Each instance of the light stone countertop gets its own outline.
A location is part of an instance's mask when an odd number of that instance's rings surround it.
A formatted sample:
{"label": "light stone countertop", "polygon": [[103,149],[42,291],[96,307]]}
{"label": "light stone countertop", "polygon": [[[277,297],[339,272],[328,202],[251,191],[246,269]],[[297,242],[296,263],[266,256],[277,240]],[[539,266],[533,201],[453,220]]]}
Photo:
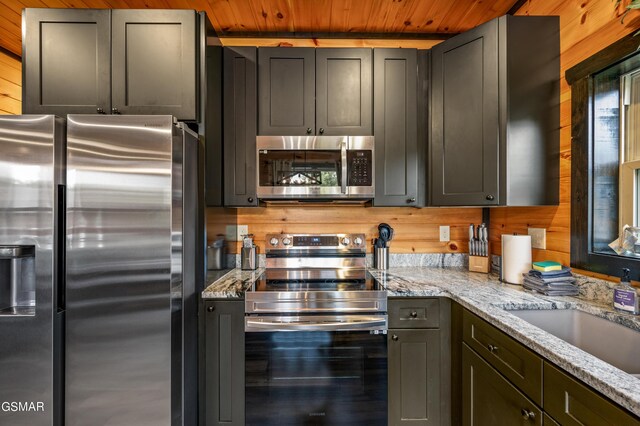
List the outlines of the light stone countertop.
{"label": "light stone countertop", "polygon": [[[459,267],[396,267],[386,271],[368,270],[387,287],[389,297],[449,297],[540,355],[640,417],[640,379],[630,375],[513,315],[507,310],[532,309],[579,309],[621,324],[640,332],[640,317],[619,313],[611,309],[611,289],[613,284],[607,285],[600,281],[577,275],[581,297],[551,297],[527,291],[520,286],[501,283],[496,274],[484,274],[474,273]],[[203,299],[240,299],[244,297],[244,293],[263,272],[263,268],[253,271],[234,269],[207,287],[202,294]]]}
{"label": "light stone countertop", "polygon": [[202,299],[242,299],[246,290],[257,280],[264,270],[264,268],[259,268],[255,270],[244,271],[236,267],[211,283],[202,293]]}

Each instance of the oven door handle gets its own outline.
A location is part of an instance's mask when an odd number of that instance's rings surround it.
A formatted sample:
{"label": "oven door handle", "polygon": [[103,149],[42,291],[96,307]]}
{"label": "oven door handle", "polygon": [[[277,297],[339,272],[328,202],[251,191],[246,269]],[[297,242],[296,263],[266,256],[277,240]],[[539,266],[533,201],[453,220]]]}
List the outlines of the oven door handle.
{"label": "oven door handle", "polygon": [[341,142],[341,175],[342,173],[341,180],[341,194],[347,194],[347,183],[348,175],[347,177],[348,172],[347,161],[347,141],[346,139]]}
{"label": "oven door handle", "polygon": [[352,330],[361,331],[387,331],[387,315],[378,315],[376,316],[279,316],[257,317],[245,317],[245,332],[291,331],[348,331]]}

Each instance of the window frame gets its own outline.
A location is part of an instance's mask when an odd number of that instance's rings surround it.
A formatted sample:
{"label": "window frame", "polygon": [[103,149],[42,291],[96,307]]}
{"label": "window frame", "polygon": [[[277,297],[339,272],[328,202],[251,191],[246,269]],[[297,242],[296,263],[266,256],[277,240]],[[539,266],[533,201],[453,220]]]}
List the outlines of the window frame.
{"label": "window frame", "polygon": [[[596,252],[592,251],[593,235],[593,112],[594,74],[620,63],[639,53],[637,49],[640,41],[630,34],[566,71],[565,78],[571,89],[571,228],[570,263],[572,267],[618,277],[622,268],[635,268],[640,270],[640,259]],[[620,69],[620,76],[629,71]]]}

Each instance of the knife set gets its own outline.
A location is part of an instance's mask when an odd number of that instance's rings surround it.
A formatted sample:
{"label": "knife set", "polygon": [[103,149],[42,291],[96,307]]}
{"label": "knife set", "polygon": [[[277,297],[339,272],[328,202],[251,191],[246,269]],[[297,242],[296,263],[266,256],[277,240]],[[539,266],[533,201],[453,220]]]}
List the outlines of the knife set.
{"label": "knife set", "polygon": [[393,240],[394,231],[392,227],[385,223],[378,224],[379,237],[373,240],[374,250],[374,268],[385,270],[389,268],[389,241]]}
{"label": "knife set", "polygon": [[477,226],[470,224],[469,229],[469,270],[473,272],[489,273],[491,269],[490,252],[488,229],[484,223]]}

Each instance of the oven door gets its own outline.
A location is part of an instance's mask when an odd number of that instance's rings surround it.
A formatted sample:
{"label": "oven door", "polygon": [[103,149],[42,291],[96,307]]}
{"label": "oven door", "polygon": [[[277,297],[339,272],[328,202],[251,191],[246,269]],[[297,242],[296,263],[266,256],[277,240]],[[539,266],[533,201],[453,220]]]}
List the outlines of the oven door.
{"label": "oven door", "polygon": [[[350,321],[344,317],[264,317],[258,326],[249,324],[251,317],[245,319],[245,371],[246,425],[350,425],[387,425],[387,358],[386,315],[383,320],[372,318],[361,321],[356,325],[348,325]],[[379,325],[365,325],[373,321]]]}

